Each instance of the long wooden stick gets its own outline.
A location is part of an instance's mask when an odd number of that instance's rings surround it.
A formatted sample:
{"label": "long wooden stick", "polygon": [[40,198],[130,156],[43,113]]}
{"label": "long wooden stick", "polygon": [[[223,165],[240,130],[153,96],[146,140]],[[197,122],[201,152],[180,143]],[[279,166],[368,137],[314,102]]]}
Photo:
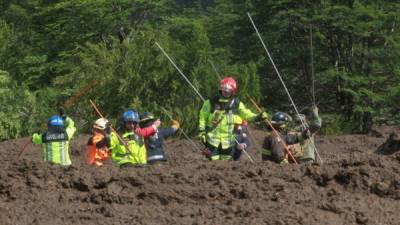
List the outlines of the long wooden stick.
{"label": "long wooden stick", "polygon": [[[65,101],[63,105],[64,109],[66,109],[70,107],[72,105],[80,98],[83,96],[97,84],[97,82],[96,80],[92,80],[91,82],[82,89],[67,100]],[[17,160],[19,160],[22,155],[28,148],[28,146],[31,142],[29,139],[29,142],[25,142],[27,143],[23,145],[22,149],[18,155]],[[44,128],[46,125],[45,121],[43,124],[42,122],[41,128],[45,129]]]}
{"label": "long wooden stick", "polygon": [[64,108],[68,108],[72,105],[80,98],[83,96],[97,84],[97,81],[95,80],[93,80],[83,88],[82,89],[67,100],[64,102],[63,106]]}
{"label": "long wooden stick", "polygon": [[17,160],[20,160],[20,158],[25,151],[26,150],[28,149],[30,142],[31,144],[31,139],[29,139],[23,146],[21,151],[20,152],[17,157]]}

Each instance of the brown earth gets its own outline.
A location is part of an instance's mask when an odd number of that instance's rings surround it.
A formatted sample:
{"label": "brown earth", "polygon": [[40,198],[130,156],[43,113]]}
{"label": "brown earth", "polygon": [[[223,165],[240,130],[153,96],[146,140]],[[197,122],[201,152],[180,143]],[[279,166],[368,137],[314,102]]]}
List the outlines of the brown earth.
{"label": "brown earth", "polygon": [[[88,136],[80,136],[72,142],[72,153],[73,167],[64,168],[40,161],[40,146],[31,146],[19,162],[16,159],[22,145],[29,139],[12,140],[0,143],[0,224],[6,225],[27,224],[48,225],[71,224],[203,224],[326,224],[400,224],[400,177],[399,173],[400,153],[395,149],[390,149],[381,155],[383,145],[392,131],[400,135],[399,127],[378,127],[369,135],[350,135],[330,137],[317,137],[317,146],[325,162],[323,165],[300,166],[296,165],[282,166],[269,162],[261,162],[255,147],[250,152],[258,161],[253,165],[245,157],[239,162],[208,162],[186,141],[170,140],[165,144],[170,159],[167,164],[135,168],[119,169],[111,164],[96,168],[85,165],[83,150]],[[263,135],[262,131],[252,129],[257,144],[261,142]],[[390,147],[397,146],[386,143],[386,147]]]}

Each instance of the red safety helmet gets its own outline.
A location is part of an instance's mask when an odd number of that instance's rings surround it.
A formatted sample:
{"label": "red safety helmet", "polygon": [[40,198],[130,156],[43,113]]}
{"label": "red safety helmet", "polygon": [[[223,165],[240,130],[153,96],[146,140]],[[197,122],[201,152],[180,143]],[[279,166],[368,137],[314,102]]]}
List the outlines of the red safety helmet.
{"label": "red safety helmet", "polygon": [[220,81],[219,90],[222,91],[227,92],[233,95],[235,95],[237,92],[237,84],[235,80],[231,77],[225,77]]}

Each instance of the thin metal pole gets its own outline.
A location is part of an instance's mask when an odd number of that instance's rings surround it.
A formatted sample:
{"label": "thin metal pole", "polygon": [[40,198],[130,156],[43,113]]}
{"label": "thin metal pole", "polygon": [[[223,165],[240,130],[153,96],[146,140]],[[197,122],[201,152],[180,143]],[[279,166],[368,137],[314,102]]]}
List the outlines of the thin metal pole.
{"label": "thin metal pole", "polygon": [[222,79],[219,73],[214,64],[211,60],[208,60],[211,65],[219,80],[221,80]]}
{"label": "thin metal pole", "polygon": [[205,100],[201,94],[199,92],[189,80],[179,68],[169,56],[160,45],[158,42],[155,42],[155,43],[157,46],[169,60],[171,63],[177,70],[180,74],[187,82],[192,88],[201,99],[202,101],[206,101]]}
{"label": "thin metal pole", "polygon": [[312,88],[312,103],[314,107],[316,105],[315,94],[315,85],[314,68],[314,62],[313,47],[313,43],[312,26],[310,23],[310,47],[311,65],[311,70]]}
{"label": "thin metal pole", "polygon": [[[284,81],[283,81],[282,77],[275,64],[272,57],[269,52],[258,30],[250,14],[251,13],[247,13],[248,16],[259,38],[259,39],[263,46],[279,78],[295,110],[301,121],[302,125],[305,128],[303,129],[307,129],[308,125],[300,116],[300,114],[286,86]],[[316,147],[315,146],[314,142],[310,137],[310,142],[311,142],[314,148],[321,163],[322,165],[323,163],[323,161]]]}
{"label": "thin metal pole", "polygon": [[[201,151],[202,151],[193,140],[192,141],[183,129],[179,129],[186,139],[194,146],[196,150]],[[161,108],[171,121],[173,120],[173,119],[170,113],[163,107],[161,107]]]}
{"label": "thin metal pole", "polygon": [[[157,46],[169,60],[171,63],[178,71],[190,85],[192,88],[197,94],[201,99],[204,103],[205,101],[205,100],[201,94],[199,92],[192,84],[179,68],[178,68],[174,62],[164,50],[157,41],[155,43]],[[254,161],[250,155],[248,154],[246,150],[242,150],[252,163],[254,163]],[[235,137],[235,141],[238,145],[239,143]]]}

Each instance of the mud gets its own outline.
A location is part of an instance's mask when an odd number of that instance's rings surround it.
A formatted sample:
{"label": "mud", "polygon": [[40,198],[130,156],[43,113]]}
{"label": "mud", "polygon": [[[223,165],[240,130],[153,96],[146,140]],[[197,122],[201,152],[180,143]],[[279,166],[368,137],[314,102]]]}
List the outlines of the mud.
{"label": "mud", "polygon": [[[99,169],[85,165],[83,148],[89,136],[79,136],[72,141],[71,154],[73,166],[65,168],[43,162],[40,157],[41,151],[39,146],[31,146],[18,162],[17,157],[26,139],[12,140],[0,143],[0,218],[1,224],[30,224],[45,225],[74,224],[275,224],[335,224],[400,224],[400,215],[397,211],[400,207],[400,154],[397,150],[386,154],[377,154],[377,150],[387,142],[391,131],[400,134],[398,127],[376,127],[370,135],[350,135],[330,137],[317,137],[316,141],[318,149],[325,163],[321,165],[300,166],[296,165],[282,166],[269,162],[262,162],[257,148],[250,149],[250,154],[257,160],[254,165],[244,158],[239,162],[209,162],[185,140],[170,140],[165,143],[169,158],[168,163],[138,168],[129,168],[119,169],[110,162]],[[256,140],[256,148],[263,138],[263,131],[252,129],[252,135]]]}
{"label": "mud", "polygon": [[400,139],[398,135],[394,132],[392,132],[389,136],[387,140],[378,148],[376,152],[379,154],[389,155],[394,153],[400,151]]}

